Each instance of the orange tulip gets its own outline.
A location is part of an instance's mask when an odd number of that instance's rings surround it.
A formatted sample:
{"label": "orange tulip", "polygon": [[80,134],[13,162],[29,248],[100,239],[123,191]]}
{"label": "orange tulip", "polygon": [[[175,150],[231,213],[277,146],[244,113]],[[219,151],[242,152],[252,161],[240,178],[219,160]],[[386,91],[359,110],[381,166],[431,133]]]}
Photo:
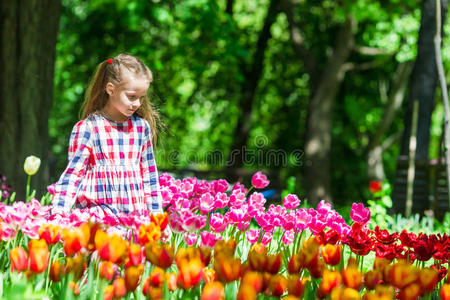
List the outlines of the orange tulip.
{"label": "orange tulip", "polygon": [[80,289],[79,284],[72,281],[70,282],[69,283],[69,289],[73,289],[73,294],[76,296],[78,296],[80,292]]}
{"label": "orange tulip", "polygon": [[315,237],[310,237],[307,241],[303,240],[303,246],[298,253],[302,253],[304,260],[304,264],[309,270],[314,269],[314,268],[318,261],[319,249],[319,243]]}
{"label": "orange tulip", "polygon": [[236,280],[240,277],[241,271],[241,260],[238,258],[228,257],[226,254],[216,255],[214,262],[214,269],[216,273],[218,280],[224,282],[230,282]]}
{"label": "orange tulip", "polygon": [[362,275],[358,268],[357,264],[355,259],[351,257],[348,261],[348,264],[346,268],[342,270],[342,278],[345,286],[353,289],[358,290],[361,288],[362,282]]}
{"label": "orange tulip", "polygon": [[392,287],[385,286],[381,285],[377,285],[374,292],[366,292],[364,295],[363,300],[390,300],[394,299],[394,292],[392,288]]}
{"label": "orange tulip", "polygon": [[257,300],[257,293],[253,287],[251,285],[241,284],[236,297],[236,300]]}
{"label": "orange tulip", "polygon": [[302,255],[294,253],[289,260],[287,267],[286,265],[289,274],[295,274],[299,273],[303,266],[303,260],[302,262],[303,257]]}
{"label": "orange tulip", "polygon": [[408,262],[402,260],[393,265],[389,273],[389,282],[397,288],[402,289],[409,285],[413,283],[418,279],[419,275],[417,267],[414,266]]}
{"label": "orange tulip", "polygon": [[28,256],[26,252],[23,248],[19,246],[11,250],[9,254],[11,263],[11,271],[18,270],[16,271],[21,272],[27,270],[28,266]]}
{"label": "orange tulip", "polygon": [[438,275],[437,271],[431,268],[425,268],[419,271],[419,278],[418,283],[420,284],[421,288],[425,293],[423,293],[422,292],[422,296],[426,293],[429,292],[433,291],[437,284]]}
{"label": "orange tulip", "polygon": [[114,287],[113,285],[109,285],[104,288],[103,300],[112,300],[114,297]]}
{"label": "orange tulip", "polygon": [[384,268],[392,262],[386,258],[376,257],[374,261],[373,269],[378,271],[383,272]]}
{"label": "orange tulip", "polygon": [[56,244],[60,239],[61,235],[61,231],[60,227],[52,225],[53,224],[45,224],[40,227],[39,232],[39,237],[40,239],[44,239],[49,245]]}
{"label": "orange tulip", "polygon": [[210,282],[206,284],[205,285],[202,291],[200,300],[216,300],[225,299],[225,294],[224,287],[221,283],[216,281],[217,282]]}
{"label": "orange tulip", "polygon": [[341,259],[341,246],[339,245],[326,244],[325,246],[321,246],[323,258],[326,264],[334,266],[338,265]]}
{"label": "orange tulip", "polygon": [[166,279],[168,286],[169,291],[175,291],[177,288],[177,277],[175,273],[171,272],[172,273],[166,273]]}
{"label": "orange tulip", "polygon": [[87,247],[90,237],[90,229],[89,224],[85,223],[78,227],[70,229],[64,229],[62,239],[63,239],[65,255],[69,256],[73,256],[77,253],[83,248]]}
{"label": "orange tulip", "polygon": [[135,291],[138,285],[142,275],[144,271],[144,266],[142,265],[138,265],[140,266],[131,266],[125,269],[125,284],[127,291],[131,292]]}
{"label": "orange tulip", "polygon": [[211,258],[211,248],[207,247],[199,247],[200,257],[202,261],[205,266],[209,265]]}
{"label": "orange tulip", "polygon": [[140,244],[144,246],[148,243],[154,243],[158,241],[160,239],[161,235],[161,230],[159,226],[154,223],[150,223],[149,225],[142,224],[139,228],[139,233],[138,233]]}
{"label": "orange tulip", "polygon": [[100,277],[108,281],[111,281],[115,273],[115,270],[114,265],[112,262],[108,261],[104,261],[100,264],[99,271]]}
{"label": "orange tulip", "polygon": [[296,275],[292,274],[287,277],[287,288],[289,295],[292,295],[300,298],[303,296],[305,288],[305,280],[301,279],[299,275]]}
{"label": "orange tulip", "polygon": [[415,283],[414,283],[412,284],[411,284],[402,289],[398,295],[398,299],[403,300],[414,300],[418,299],[421,293],[420,287],[421,286]]}
{"label": "orange tulip", "polygon": [[203,273],[204,278],[205,282],[206,283],[213,282],[217,280],[216,271],[215,273],[214,269],[208,268],[204,268]]}
{"label": "orange tulip", "polygon": [[261,272],[265,270],[267,265],[267,249],[261,244],[257,244],[259,243],[253,245],[248,254],[248,260],[249,264],[253,270],[257,271],[261,271]]}
{"label": "orange tulip", "polygon": [[157,266],[161,268],[165,269],[169,268],[172,264],[174,257],[174,250],[172,246],[167,244],[159,244],[147,243],[145,247],[145,254],[148,261]]}
{"label": "orange tulip", "polygon": [[165,231],[164,230],[168,224],[169,220],[168,213],[166,212],[162,213],[157,213],[159,214],[150,213],[150,218],[151,222],[158,226],[159,226],[161,231]]}
{"label": "orange tulip", "polygon": [[129,260],[132,265],[136,266],[142,263],[143,258],[142,249],[140,245],[135,244],[131,244],[128,249],[128,254]]}
{"label": "orange tulip", "polygon": [[64,274],[64,269],[61,263],[57,260],[54,260],[50,268],[49,277],[53,282],[59,282],[61,278],[61,275]]}
{"label": "orange tulip", "polygon": [[185,260],[182,261],[179,266],[178,281],[183,289],[188,289],[193,287],[200,283],[202,279],[203,275],[203,270],[204,266],[200,259],[201,258],[194,258],[189,261]]}
{"label": "orange tulip", "polygon": [[342,283],[342,279],[341,274],[337,271],[331,271],[327,269],[326,269],[323,274],[323,278],[319,285],[317,292],[318,297],[320,298],[324,298],[331,293],[332,289],[338,286]]}
{"label": "orange tulip", "polygon": [[263,276],[258,272],[250,271],[245,274],[242,279],[241,285],[248,285],[252,287],[258,293],[262,291],[263,285]]}
{"label": "orange tulip", "polygon": [[159,288],[162,287],[163,284],[165,280],[165,271],[162,269],[158,267],[155,267],[151,273],[149,277],[150,278],[150,282],[149,282],[151,286]]}
{"label": "orange tulip", "polygon": [[127,246],[127,242],[123,238],[116,234],[110,236],[102,230],[97,230],[95,238],[95,247],[98,252],[101,259],[111,261],[112,263],[116,263],[126,254]]}
{"label": "orange tulip", "polygon": [[321,259],[319,260],[317,260],[314,265],[309,267],[308,269],[312,277],[317,279],[322,277],[325,269],[325,264],[323,260]]}
{"label": "orange tulip", "polygon": [[282,257],[281,253],[277,253],[279,254],[272,254],[267,256],[267,258],[266,271],[272,274],[277,274],[281,266],[282,261]]}
{"label": "orange tulip", "polygon": [[441,300],[450,300],[450,284],[448,283],[444,284],[443,284],[441,288],[440,293]]}
{"label": "orange tulip", "polygon": [[338,287],[333,289],[330,295],[330,300],[360,300],[361,298],[359,291],[351,288]]}
{"label": "orange tulip", "polygon": [[380,271],[373,270],[366,272],[364,275],[364,283],[367,289],[372,290],[379,284],[382,279],[382,275],[381,275]]}
{"label": "orange tulip", "polygon": [[237,242],[232,238],[230,238],[230,239],[226,241],[222,240],[217,241],[214,247],[214,253],[216,254],[220,253],[225,254],[229,256],[233,256],[237,245]]}
{"label": "orange tulip", "polygon": [[286,291],[287,287],[287,282],[286,278],[282,275],[275,275],[270,278],[268,289],[272,296],[279,297]]}
{"label": "orange tulip", "polygon": [[66,273],[72,272],[74,275],[74,279],[77,280],[81,278],[83,274],[86,267],[85,257],[83,255],[79,254],[74,257],[67,257],[66,262]]}
{"label": "orange tulip", "polygon": [[49,252],[48,247],[46,241],[42,239],[38,240],[33,239],[29,241],[29,247],[28,245],[29,255],[29,262],[30,270],[35,273],[40,273],[44,271],[47,267],[49,262]]}
{"label": "orange tulip", "polygon": [[126,296],[127,291],[125,283],[125,279],[122,277],[118,278],[113,281],[114,294],[114,298],[121,298]]}

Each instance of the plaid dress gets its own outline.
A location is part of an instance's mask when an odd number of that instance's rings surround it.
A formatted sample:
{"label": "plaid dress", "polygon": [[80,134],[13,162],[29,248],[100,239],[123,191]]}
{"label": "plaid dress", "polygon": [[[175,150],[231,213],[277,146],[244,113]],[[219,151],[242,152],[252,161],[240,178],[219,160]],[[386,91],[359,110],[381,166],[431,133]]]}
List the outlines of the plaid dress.
{"label": "plaid dress", "polygon": [[55,192],[52,203],[54,212],[61,211],[69,212],[72,207],[96,209],[104,213],[131,212],[136,211],[143,213],[147,211],[162,212],[162,199],[159,187],[158,175],[151,142],[151,131],[148,122],[144,119],[133,115],[124,122],[117,122],[109,119],[99,114],[95,113],[77,123],[73,128],[70,138],[68,160],[68,165],[55,186]]}

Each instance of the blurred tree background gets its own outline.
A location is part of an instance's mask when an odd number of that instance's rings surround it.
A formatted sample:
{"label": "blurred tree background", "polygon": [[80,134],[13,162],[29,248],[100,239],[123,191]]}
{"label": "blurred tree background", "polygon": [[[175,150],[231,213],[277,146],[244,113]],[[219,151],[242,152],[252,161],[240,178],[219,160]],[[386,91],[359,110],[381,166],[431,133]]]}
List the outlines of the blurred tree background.
{"label": "blurred tree background", "polygon": [[[122,52],[133,54],[143,59],[153,72],[155,80],[151,87],[151,99],[162,115],[167,129],[160,137],[156,152],[158,168],[184,175],[188,169],[201,178],[208,177],[249,180],[247,175],[257,170],[267,171],[277,190],[285,188],[288,177],[296,177],[295,193],[301,198],[323,197],[339,205],[369,198],[367,183],[372,179],[393,181],[407,105],[406,98],[412,66],[416,56],[422,6],[422,1],[414,0],[357,1],[235,0],[142,1],[138,0],[63,0],[56,52],[54,89],[54,99],[49,121],[51,175],[48,183],[56,181],[66,165],[68,140],[72,127],[78,119],[84,91],[97,64]],[[432,118],[429,157],[437,159],[441,143],[443,112],[439,89]],[[443,55],[445,71],[450,69],[450,28],[448,20],[444,26]],[[317,192],[311,194],[312,186]]]}

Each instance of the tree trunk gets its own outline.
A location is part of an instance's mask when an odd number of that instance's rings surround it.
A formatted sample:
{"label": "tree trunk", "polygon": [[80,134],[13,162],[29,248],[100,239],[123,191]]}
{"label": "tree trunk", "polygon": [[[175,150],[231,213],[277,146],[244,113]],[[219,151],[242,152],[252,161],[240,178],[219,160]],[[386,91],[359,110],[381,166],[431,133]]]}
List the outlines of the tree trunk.
{"label": "tree trunk", "polygon": [[385,142],[382,142],[383,137],[387,130],[391,125],[397,112],[401,108],[412,67],[412,62],[405,62],[399,64],[393,79],[390,92],[387,98],[387,104],[382,118],[373,137],[370,140],[367,149],[367,172],[369,180],[374,180],[381,181],[385,180],[385,174],[382,159],[382,153],[386,148],[392,144],[390,142],[396,141],[391,137],[386,139]]}
{"label": "tree trunk", "polygon": [[[414,100],[419,100],[419,110],[417,136],[417,142],[416,159],[421,160],[428,160],[428,155],[430,135],[430,129],[431,117],[434,107],[434,97],[437,81],[437,71],[434,47],[433,41],[435,32],[436,16],[436,11],[435,0],[424,0],[422,3],[422,12],[421,23],[418,42],[418,52],[410,80],[407,111],[405,117],[405,128],[401,145],[401,155],[408,155],[409,147],[409,141],[411,134],[412,109]],[[442,24],[444,24],[448,2],[447,0],[441,0],[442,10]]]}
{"label": "tree trunk", "polygon": [[245,70],[245,79],[241,87],[241,96],[238,104],[240,113],[233,135],[233,143],[227,161],[226,173],[229,180],[235,180],[233,173],[233,169],[241,168],[244,164],[245,157],[244,153],[246,148],[251,127],[250,123],[255,93],[260,79],[262,75],[263,68],[264,54],[267,47],[267,43],[271,36],[270,28],[274,22],[279,11],[278,8],[278,0],[271,0],[264,23],[263,27],[260,33],[255,51],[253,56],[252,65]]}
{"label": "tree trunk", "polygon": [[17,193],[17,200],[24,200],[27,177],[23,169],[24,158],[32,154],[41,158],[41,167],[38,173],[32,178],[32,188],[36,188],[40,194],[44,191],[48,176],[47,160],[48,152],[48,119],[52,102],[55,49],[57,33],[61,8],[61,0],[19,1],[0,1],[0,24],[1,40],[0,55],[1,59],[0,80],[0,126],[2,133],[0,148],[0,172],[7,176],[9,182]]}
{"label": "tree trunk", "polygon": [[335,98],[345,74],[345,64],[354,46],[354,31],[356,23],[351,16],[346,21],[342,26],[336,39],[336,43],[333,54],[329,58],[317,86],[309,103],[305,147],[306,164],[305,166],[306,196],[310,204],[316,204],[321,200],[332,202],[330,186],[330,163],[331,133],[332,115]]}

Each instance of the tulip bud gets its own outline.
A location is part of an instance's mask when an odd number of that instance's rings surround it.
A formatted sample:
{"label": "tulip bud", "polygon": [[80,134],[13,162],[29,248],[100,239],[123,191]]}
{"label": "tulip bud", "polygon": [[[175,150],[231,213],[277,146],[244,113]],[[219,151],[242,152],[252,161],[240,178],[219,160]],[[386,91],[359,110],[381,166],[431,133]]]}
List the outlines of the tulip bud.
{"label": "tulip bud", "polygon": [[115,271],[113,263],[109,261],[105,261],[103,262],[102,262],[99,268],[99,271],[100,277],[108,281],[111,281],[114,275]]}
{"label": "tulip bud", "polygon": [[52,264],[50,268],[49,278],[54,282],[59,282],[61,278],[61,274],[64,273],[63,267],[59,261],[57,260],[55,260]]}
{"label": "tulip bud", "polygon": [[16,270],[20,272],[27,270],[28,266],[28,256],[26,252],[23,248],[19,246],[11,250],[10,251],[11,269],[12,271]]}
{"label": "tulip bud", "polygon": [[263,285],[263,277],[260,273],[251,271],[245,274],[242,279],[242,285],[248,285],[252,287],[258,293],[262,291]]}
{"label": "tulip bud", "polygon": [[177,277],[175,273],[171,272],[172,273],[166,273],[166,279],[168,286],[169,291],[175,291],[177,288]]}
{"label": "tulip bud", "polygon": [[149,277],[151,286],[159,288],[162,287],[163,284],[165,279],[165,271],[162,269],[158,267],[155,267],[151,273]]}
{"label": "tulip bud", "polygon": [[78,296],[80,292],[80,289],[79,284],[72,281],[70,282],[69,283],[69,289],[73,289],[73,294],[76,296]]}
{"label": "tulip bud", "polygon": [[287,286],[288,292],[289,294],[297,297],[302,298],[305,288],[305,280],[301,279],[299,275],[289,275],[287,278]]}
{"label": "tulip bud", "polygon": [[216,300],[225,299],[225,294],[224,287],[221,283],[216,281],[217,282],[212,282],[205,284],[201,294],[201,300]]}
{"label": "tulip bud", "polygon": [[140,266],[131,266],[125,269],[125,283],[127,291],[133,292],[137,287],[139,284],[139,282],[144,270],[144,266],[142,265],[138,265]]}
{"label": "tulip bud", "polygon": [[24,170],[29,176],[36,174],[40,166],[41,161],[38,157],[34,156],[29,156],[25,159],[24,166]]}
{"label": "tulip bud", "polygon": [[440,291],[440,295],[442,300],[450,300],[450,285],[448,282],[447,284],[443,284],[441,289]]}
{"label": "tulip bud", "polygon": [[136,266],[142,263],[143,256],[142,253],[142,249],[140,245],[135,244],[131,244],[129,247],[128,252],[128,256],[132,265]]}
{"label": "tulip bud", "polygon": [[104,288],[103,300],[113,300],[114,296],[114,287],[113,285],[109,285]]}
{"label": "tulip bud", "polygon": [[147,243],[145,247],[145,254],[148,261],[157,266],[165,269],[169,268],[172,264],[174,257],[174,251],[173,247],[167,244],[157,244]]}
{"label": "tulip bud", "polygon": [[321,247],[322,249],[322,255],[324,260],[326,264],[334,266],[338,265],[341,259],[341,247],[340,245],[336,245],[326,244],[327,245]]}
{"label": "tulip bud", "polygon": [[114,293],[114,297],[116,298],[120,298],[125,297],[126,293],[127,293],[127,289],[125,285],[125,279],[121,277],[122,278],[118,278],[113,281]]}
{"label": "tulip bud", "polygon": [[44,239],[49,245],[56,244],[60,239],[61,234],[60,233],[60,228],[51,224],[45,224],[40,227],[39,232],[39,237],[40,239]]}
{"label": "tulip bud", "polygon": [[47,267],[49,262],[49,252],[47,244],[44,239],[38,240],[33,239],[29,241],[29,256],[30,270],[35,273],[40,273],[44,271]]}
{"label": "tulip bud", "polygon": [[257,300],[257,293],[253,287],[251,285],[241,284],[236,297],[237,300]]}
{"label": "tulip bud", "polygon": [[273,276],[272,276],[269,282],[269,286],[268,288],[272,295],[276,297],[279,297],[286,291],[287,287],[287,282],[286,278],[282,275],[275,275]]}

